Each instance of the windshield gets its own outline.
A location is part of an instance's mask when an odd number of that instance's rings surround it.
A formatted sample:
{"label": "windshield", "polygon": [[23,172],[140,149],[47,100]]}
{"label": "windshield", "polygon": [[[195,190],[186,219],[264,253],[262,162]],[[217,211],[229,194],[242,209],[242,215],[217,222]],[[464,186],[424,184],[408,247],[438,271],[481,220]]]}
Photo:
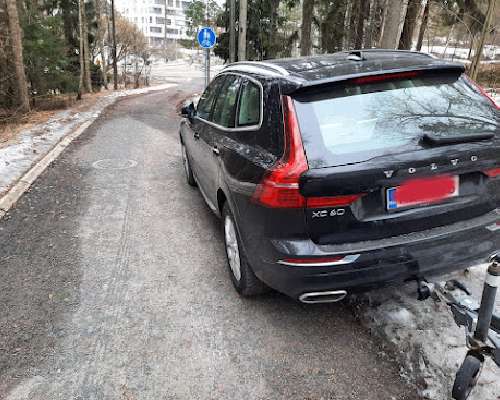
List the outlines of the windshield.
{"label": "windshield", "polygon": [[304,144],[310,167],[315,168],[363,161],[380,155],[398,153],[407,149],[418,148],[420,140],[424,134],[448,137],[498,132],[497,112],[491,102],[470,85],[464,77],[436,75],[379,82],[360,85],[346,84],[301,95],[294,98]]}

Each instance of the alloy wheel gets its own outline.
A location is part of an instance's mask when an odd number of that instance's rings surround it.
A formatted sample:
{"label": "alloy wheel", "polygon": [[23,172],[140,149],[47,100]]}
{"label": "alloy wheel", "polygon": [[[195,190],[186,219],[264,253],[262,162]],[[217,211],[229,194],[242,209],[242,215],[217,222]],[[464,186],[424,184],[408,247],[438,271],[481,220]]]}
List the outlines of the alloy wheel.
{"label": "alloy wheel", "polygon": [[232,272],[236,280],[240,282],[241,276],[241,271],[240,254],[239,250],[237,237],[234,223],[229,215],[225,217],[224,226],[225,238],[226,250],[229,263]]}

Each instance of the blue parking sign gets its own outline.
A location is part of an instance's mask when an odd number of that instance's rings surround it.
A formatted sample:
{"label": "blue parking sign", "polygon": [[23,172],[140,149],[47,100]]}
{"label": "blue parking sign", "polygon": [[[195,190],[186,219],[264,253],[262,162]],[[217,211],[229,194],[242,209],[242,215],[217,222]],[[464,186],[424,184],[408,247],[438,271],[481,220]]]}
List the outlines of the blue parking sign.
{"label": "blue parking sign", "polygon": [[216,35],[214,31],[211,27],[204,27],[199,30],[197,37],[199,45],[203,48],[208,49],[213,48],[216,42]]}

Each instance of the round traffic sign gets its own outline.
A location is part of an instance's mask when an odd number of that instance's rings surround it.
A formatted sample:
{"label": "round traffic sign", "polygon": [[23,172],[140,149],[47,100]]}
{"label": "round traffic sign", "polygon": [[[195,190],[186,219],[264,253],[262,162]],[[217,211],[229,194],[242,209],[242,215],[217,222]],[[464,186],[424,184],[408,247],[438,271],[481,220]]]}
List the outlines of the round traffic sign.
{"label": "round traffic sign", "polygon": [[199,45],[203,48],[213,48],[216,42],[216,35],[214,31],[211,27],[204,27],[199,30],[197,37]]}

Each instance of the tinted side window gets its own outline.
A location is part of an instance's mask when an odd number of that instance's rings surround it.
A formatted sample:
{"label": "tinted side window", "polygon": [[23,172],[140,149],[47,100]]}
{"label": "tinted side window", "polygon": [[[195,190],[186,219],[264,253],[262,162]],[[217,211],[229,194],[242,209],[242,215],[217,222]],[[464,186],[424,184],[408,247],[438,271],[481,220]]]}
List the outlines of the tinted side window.
{"label": "tinted side window", "polygon": [[238,126],[246,126],[257,125],[260,123],[261,113],[261,90],[259,86],[251,81],[246,81],[243,85],[241,93],[238,111]]}
{"label": "tinted side window", "polygon": [[207,120],[209,119],[213,103],[216,95],[217,95],[219,87],[222,85],[225,79],[225,76],[220,76],[215,79],[205,90],[200,99],[198,103],[197,110],[197,115],[201,118]]}
{"label": "tinted side window", "polygon": [[240,77],[233,75],[228,75],[222,87],[216,100],[213,112],[212,119],[213,122],[227,128],[233,128],[235,125],[235,106],[240,85]]}

